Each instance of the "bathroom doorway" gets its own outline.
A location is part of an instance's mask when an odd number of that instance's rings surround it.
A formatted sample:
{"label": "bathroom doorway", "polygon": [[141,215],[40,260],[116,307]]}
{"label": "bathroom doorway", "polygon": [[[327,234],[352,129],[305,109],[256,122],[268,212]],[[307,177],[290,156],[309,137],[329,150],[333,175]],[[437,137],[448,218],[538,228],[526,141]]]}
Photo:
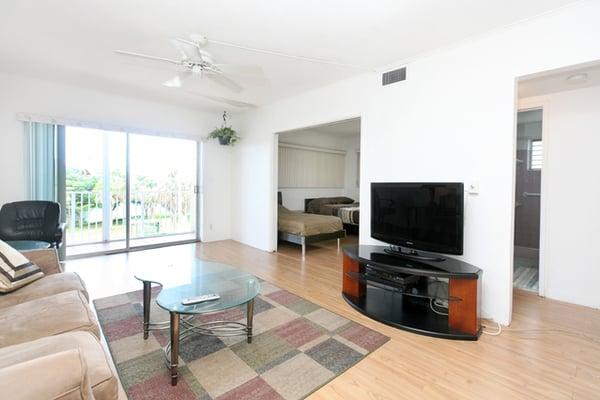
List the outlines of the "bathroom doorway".
{"label": "bathroom doorway", "polygon": [[514,270],[513,279],[514,287],[521,289],[538,292],[539,287],[541,198],[541,180],[543,164],[543,140],[542,136],[543,112],[541,108],[518,111],[517,129],[515,211],[514,254]]}

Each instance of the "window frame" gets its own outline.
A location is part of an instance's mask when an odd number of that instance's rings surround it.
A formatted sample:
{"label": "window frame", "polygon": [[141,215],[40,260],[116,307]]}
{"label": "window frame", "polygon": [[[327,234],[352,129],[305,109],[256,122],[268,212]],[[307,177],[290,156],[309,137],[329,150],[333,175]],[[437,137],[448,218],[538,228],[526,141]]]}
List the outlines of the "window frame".
{"label": "window frame", "polygon": [[[529,139],[528,143],[527,166],[529,171],[541,171],[543,167],[543,139]],[[534,143],[539,142],[540,144],[538,149],[540,153],[541,161],[539,161],[539,165],[533,161],[534,149]]]}

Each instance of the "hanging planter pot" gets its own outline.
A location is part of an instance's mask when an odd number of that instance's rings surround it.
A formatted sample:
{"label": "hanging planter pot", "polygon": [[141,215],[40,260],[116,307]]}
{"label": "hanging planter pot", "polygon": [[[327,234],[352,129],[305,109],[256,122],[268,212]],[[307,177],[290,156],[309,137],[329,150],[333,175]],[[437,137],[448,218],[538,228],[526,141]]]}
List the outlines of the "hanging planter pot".
{"label": "hanging planter pot", "polygon": [[214,130],[209,134],[209,138],[217,138],[221,145],[233,145],[239,138],[235,130],[230,126],[226,126],[226,118],[227,116],[225,111],[223,114],[223,123],[221,127]]}
{"label": "hanging planter pot", "polygon": [[218,139],[220,145],[229,145],[231,142],[231,137],[225,136],[219,136]]}

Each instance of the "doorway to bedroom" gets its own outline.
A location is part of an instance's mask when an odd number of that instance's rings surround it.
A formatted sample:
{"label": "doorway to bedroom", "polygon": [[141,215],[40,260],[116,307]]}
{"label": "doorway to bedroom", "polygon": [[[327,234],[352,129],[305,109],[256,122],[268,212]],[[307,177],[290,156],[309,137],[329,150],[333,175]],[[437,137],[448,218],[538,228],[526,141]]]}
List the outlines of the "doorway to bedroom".
{"label": "doorway to bedroom", "polygon": [[278,133],[277,164],[277,191],[278,201],[277,226],[279,243],[292,243],[299,246],[303,253],[314,251],[324,242],[335,240],[340,241],[346,237],[357,240],[359,232],[360,200],[360,117],[315,126]]}

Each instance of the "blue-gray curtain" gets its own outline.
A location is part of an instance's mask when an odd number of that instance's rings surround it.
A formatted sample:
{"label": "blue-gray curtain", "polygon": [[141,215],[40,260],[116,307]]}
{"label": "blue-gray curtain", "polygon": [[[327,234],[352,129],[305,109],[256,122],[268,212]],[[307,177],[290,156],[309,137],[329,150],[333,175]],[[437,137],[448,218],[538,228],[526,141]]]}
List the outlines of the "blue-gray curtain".
{"label": "blue-gray curtain", "polygon": [[29,143],[29,191],[28,196],[30,200],[39,200],[58,201],[57,182],[57,145],[57,126],[53,124],[34,122],[25,122],[25,128]]}
{"label": "blue-gray curtain", "polygon": [[[61,204],[61,223],[66,221],[65,209],[65,188],[64,141],[65,133],[64,126],[37,122],[25,122],[25,130],[29,144],[28,175],[29,188],[27,197],[31,200],[55,201]],[[66,236],[63,240],[63,246],[58,250],[60,259],[64,261],[66,254]]]}

